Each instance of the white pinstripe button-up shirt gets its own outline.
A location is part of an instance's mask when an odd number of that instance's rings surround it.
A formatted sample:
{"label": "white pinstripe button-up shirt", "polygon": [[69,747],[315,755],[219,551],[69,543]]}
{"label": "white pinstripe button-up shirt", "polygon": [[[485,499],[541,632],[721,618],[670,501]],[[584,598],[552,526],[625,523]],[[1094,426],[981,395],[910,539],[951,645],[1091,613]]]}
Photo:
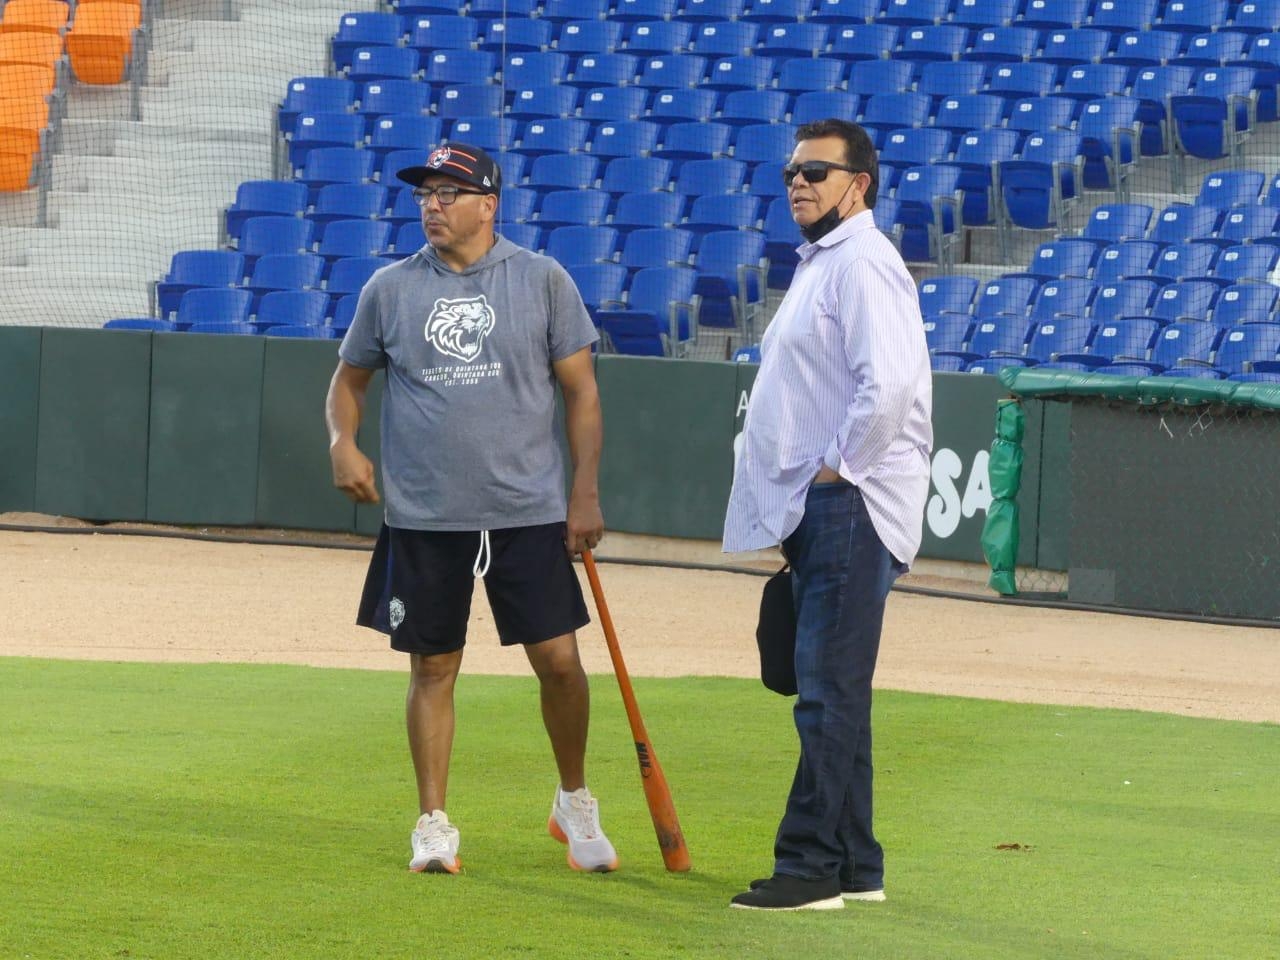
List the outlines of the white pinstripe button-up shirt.
{"label": "white pinstripe button-up shirt", "polygon": [[807,490],[824,463],[860,489],[879,538],[896,559],[909,566],[919,549],[930,471],[932,382],[916,286],[896,249],[875,226],[871,211],[855,214],[815,243],[801,245],[795,277],[761,343],[761,364],[748,407],[725,521],[723,549],[727,552],[761,549],[781,543],[801,523]]}

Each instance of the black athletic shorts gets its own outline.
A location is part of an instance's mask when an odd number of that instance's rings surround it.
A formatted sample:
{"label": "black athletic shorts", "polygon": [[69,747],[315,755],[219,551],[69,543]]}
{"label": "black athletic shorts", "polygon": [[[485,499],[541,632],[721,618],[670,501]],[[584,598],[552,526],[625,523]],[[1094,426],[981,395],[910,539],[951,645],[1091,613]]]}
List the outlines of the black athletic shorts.
{"label": "black athletic shorts", "polygon": [[[369,568],[356,623],[389,634],[392,649],[416,654],[441,654],[464,647],[478,555],[481,561],[482,534],[478,532],[439,532],[392,528],[382,525]],[[537,643],[575,631],[590,622],[583,595],[565,544],[566,525],[562,523],[488,531],[488,569],[483,578],[501,643],[505,646]]]}

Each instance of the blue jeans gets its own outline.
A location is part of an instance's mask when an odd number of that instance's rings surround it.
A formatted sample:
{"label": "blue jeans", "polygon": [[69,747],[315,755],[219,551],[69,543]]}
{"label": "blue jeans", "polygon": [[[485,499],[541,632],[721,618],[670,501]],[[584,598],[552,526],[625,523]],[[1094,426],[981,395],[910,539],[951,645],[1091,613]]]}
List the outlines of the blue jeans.
{"label": "blue jeans", "polygon": [[893,581],[902,568],[878,537],[859,491],[849,483],[817,484],[808,490],[802,523],[782,545],[792,569],[797,628],[795,656],[798,696],[793,715],[800,742],[800,759],[775,844],[775,872],[808,879],[838,877],[847,884],[877,886],[883,883],[883,851],[872,830],[872,749],[871,726],[872,680],[878,652],[885,601]]}

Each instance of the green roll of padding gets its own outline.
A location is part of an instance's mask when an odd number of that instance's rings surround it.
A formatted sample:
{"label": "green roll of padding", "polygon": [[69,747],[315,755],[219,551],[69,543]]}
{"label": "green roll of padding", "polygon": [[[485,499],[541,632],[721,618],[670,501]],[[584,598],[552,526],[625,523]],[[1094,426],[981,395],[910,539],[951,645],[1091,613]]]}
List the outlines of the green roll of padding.
{"label": "green roll of padding", "polygon": [[1018,507],[1016,501],[1020,487],[1024,453],[1021,445],[1025,429],[1025,415],[1019,400],[1006,398],[997,401],[996,420],[996,438],[992,444],[988,466],[990,489],[993,498],[988,510],[981,536],[982,550],[992,571],[988,584],[1003,596],[1017,594],[1015,568],[1020,536]]}

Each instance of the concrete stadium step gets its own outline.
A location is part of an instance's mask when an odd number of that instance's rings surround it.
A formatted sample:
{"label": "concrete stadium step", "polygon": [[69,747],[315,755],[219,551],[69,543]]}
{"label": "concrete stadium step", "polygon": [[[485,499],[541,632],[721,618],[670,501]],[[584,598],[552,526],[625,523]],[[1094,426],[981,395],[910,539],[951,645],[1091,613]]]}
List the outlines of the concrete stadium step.
{"label": "concrete stadium step", "polygon": [[4,290],[5,322],[20,325],[73,326],[99,326],[113,316],[146,316],[148,308],[147,290],[137,285],[133,278],[105,272],[77,273],[60,270],[0,266],[0,289]]}

